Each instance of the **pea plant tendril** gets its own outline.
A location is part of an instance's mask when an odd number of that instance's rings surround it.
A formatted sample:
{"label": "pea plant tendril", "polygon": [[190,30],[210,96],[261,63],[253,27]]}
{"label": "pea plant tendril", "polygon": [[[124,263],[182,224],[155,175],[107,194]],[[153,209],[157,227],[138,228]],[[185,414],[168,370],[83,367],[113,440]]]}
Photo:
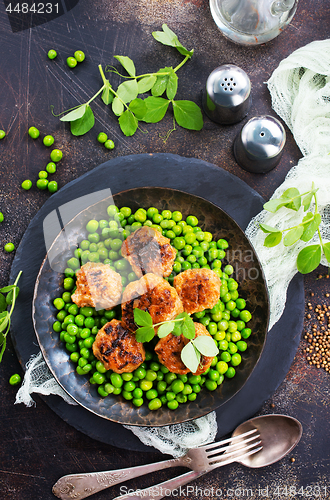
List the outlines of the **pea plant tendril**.
{"label": "pea plant tendril", "polygon": [[[311,190],[301,194],[297,188],[289,188],[282,194],[280,198],[271,200],[264,205],[264,209],[274,213],[283,207],[297,211],[303,206],[305,212],[307,212],[300,223],[292,227],[286,228],[282,230],[263,223],[259,223],[259,227],[264,233],[268,233],[264,242],[264,246],[269,247],[273,247],[279,244],[283,240],[284,246],[290,246],[300,241],[307,242],[311,240],[317,231],[320,243],[306,246],[298,253],[297,260],[297,270],[303,274],[308,274],[317,268],[321,261],[323,253],[330,267],[330,242],[326,243],[323,242],[319,227],[321,223],[321,216],[318,210],[317,191],[313,182]],[[309,210],[314,198],[314,213]]]}
{"label": "pea plant tendril", "polygon": [[[94,126],[95,118],[90,105],[100,94],[104,104],[111,106],[112,111],[117,118],[121,130],[125,136],[133,136],[137,130],[140,122],[149,123],[156,123],[162,121],[171,103],[174,117],[174,125],[171,131],[175,130],[175,122],[181,127],[192,130],[201,130],[203,126],[203,119],[201,110],[197,104],[189,100],[175,100],[178,87],[178,79],[177,72],[192,56],[194,51],[186,49],[180,42],[177,35],[163,23],[162,30],[151,33],[156,40],[164,45],[175,47],[184,58],[176,67],[164,67],[155,72],[137,75],[134,61],[127,56],[115,55],[114,57],[121,65],[128,75],[122,75],[114,66],[106,65],[105,72],[113,73],[125,79],[125,81],[119,84],[118,88],[114,89],[106,77],[102,65],[98,66],[103,85],[89,101],[54,116],[65,115],[60,118],[61,121],[70,123],[71,133],[76,136],[84,135]],[[142,95],[150,91],[152,95],[142,98],[137,96]],[[170,134],[166,134],[165,141]]]}
{"label": "pea plant tendril", "polygon": [[[195,339],[195,327],[192,318],[185,312],[179,314],[172,320],[164,321],[153,325],[152,316],[146,311],[134,308],[134,322],[141,327],[136,330],[136,340],[139,342],[148,342],[153,339],[156,334],[159,338],[163,338],[170,334],[178,336],[182,335],[190,340],[184,347],[181,352],[181,359],[184,364],[192,373],[196,372],[200,363],[202,355],[212,357],[217,355],[219,351],[213,338],[208,336],[200,336]],[[155,328],[158,327],[157,334]]]}
{"label": "pea plant tendril", "polygon": [[[17,284],[22,273],[22,271],[20,271],[13,285],[6,286],[0,289],[0,361],[1,363],[6,346],[6,338],[9,331],[10,330],[11,318],[15,305],[16,299],[19,292],[19,288]],[[9,312],[7,309],[9,305],[10,307]]]}

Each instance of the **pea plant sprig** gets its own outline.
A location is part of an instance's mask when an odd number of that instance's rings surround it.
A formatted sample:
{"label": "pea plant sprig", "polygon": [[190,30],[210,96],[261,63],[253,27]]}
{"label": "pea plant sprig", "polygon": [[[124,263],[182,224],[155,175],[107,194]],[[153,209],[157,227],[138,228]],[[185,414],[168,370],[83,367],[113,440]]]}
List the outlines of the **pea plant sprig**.
{"label": "pea plant sprig", "polygon": [[[192,318],[185,312],[178,314],[174,319],[153,324],[151,315],[146,311],[134,308],[134,322],[141,327],[136,330],[136,340],[139,342],[148,342],[153,339],[156,334],[159,338],[163,338],[170,334],[178,336],[182,335],[190,340],[183,348],[181,352],[181,359],[184,364],[192,373],[196,372],[200,363],[202,355],[212,357],[217,355],[219,351],[212,337],[206,336],[200,336],[195,338],[195,327]],[[158,328],[157,334],[155,328]]]}
{"label": "pea plant sprig", "polygon": [[[13,312],[17,296],[19,292],[19,288],[17,284],[22,273],[22,271],[20,271],[13,285],[6,286],[0,289],[0,361],[1,363],[6,346],[6,338],[10,328],[11,320],[11,316]],[[10,306],[10,310],[8,312],[7,307]]]}
{"label": "pea plant sprig", "polygon": [[[297,260],[297,269],[303,274],[309,273],[316,269],[320,263],[323,253],[330,266],[330,242],[326,243],[323,242],[319,227],[321,222],[321,216],[318,210],[317,194],[318,188],[315,187],[313,182],[311,190],[301,194],[297,188],[289,188],[277,199],[271,200],[264,205],[264,209],[274,213],[283,207],[297,211],[303,206],[305,212],[307,212],[300,223],[292,227],[281,230],[266,224],[260,223],[260,228],[263,232],[268,234],[264,242],[264,246],[269,247],[273,247],[279,244],[283,240],[284,246],[291,246],[300,240],[306,242],[311,240],[317,230],[320,243],[306,246],[298,253]],[[314,198],[314,213],[309,210],[311,203]]]}
{"label": "pea plant sprig", "polygon": [[[92,101],[101,94],[101,99],[105,105],[111,105],[112,112],[117,116],[120,128],[125,136],[133,136],[139,127],[139,122],[156,123],[162,121],[171,103],[173,110],[175,131],[175,122],[181,127],[192,130],[201,130],[203,126],[202,112],[195,102],[187,100],[175,100],[178,87],[178,79],[177,72],[192,56],[194,51],[186,49],[180,42],[177,35],[164,24],[162,26],[163,31],[157,31],[152,33],[155,39],[164,45],[175,47],[184,58],[176,67],[164,67],[155,72],[137,75],[134,61],[126,56],[115,55],[114,57],[121,65],[128,75],[122,75],[114,66],[107,66],[104,72],[112,72],[126,79],[115,90],[105,76],[102,66],[98,65],[103,84],[96,94],[85,103],[63,112],[57,116],[67,113],[59,119],[64,122],[70,122],[71,133],[76,136],[84,135],[94,126],[95,118],[90,105]],[[137,97],[150,91],[151,95],[145,98]],[[162,97],[165,93],[167,97]]]}

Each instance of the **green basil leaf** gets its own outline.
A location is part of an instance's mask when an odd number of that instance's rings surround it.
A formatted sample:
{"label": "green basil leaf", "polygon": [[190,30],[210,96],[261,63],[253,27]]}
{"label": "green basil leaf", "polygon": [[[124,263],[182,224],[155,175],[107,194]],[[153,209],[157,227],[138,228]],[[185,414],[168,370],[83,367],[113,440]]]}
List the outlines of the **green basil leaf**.
{"label": "green basil leaf", "polygon": [[202,355],[210,357],[212,357],[216,356],[219,352],[219,350],[213,338],[205,335],[196,338],[193,342],[194,345]]}
{"label": "green basil leaf", "polygon": [[287,232],[287,233],[284,237],[283,242],[285,246],[290,246],[297,242],[300,238],[302,235],[304,231],[304,227],[303,225],[299,225],[299,226]]}
{"label": "green basil leaf", "polygon": [[165,115],[169,105],[169,100],[159,97],[149,96],[144,101],[147,107],[147,111],[143,119],[144,122],[149,123],[156,123],[162,120]]}
{"label": "green basil leaf", "polygon": [[187,129],[194,130],[201,130],[203,126],[203,120],[202,113],[199,107],[194,102],[185,100],[172,101],[173,106],[173,110],[175,119],[180,126]]}
{"label": "green basil leaf", "polygon": [[1,313],[6,310],[7,306],[6,300],[5,296],[1,293],[0,294],[0,313]]}
{"label": "green basil leaf", "polygon": [[111,104],[114,98],[114,94],[111,91],[112,86],[110,84],[108,80],[106,81],[106,85],[104,89],[101,97],[103,102],[107,105]]}
{"label": "green basil leaf", "polygon": [[142,120],[147,112],[147,108],[146,104],[144,100],[139,98],[135,98],[129,105],[129,108],[134,114],[138,120]]}
{"label": "green basil leaf", "polygon": [[166,89],[166,94],[168,99],[170,100],[174,99],[175,96],[177,92],[178,84],[178,78],[173,69],[170,73]]}
{"label": "green basil leaf", "polygon": [[195,327],[194,323],[192,319],[188,314],[187,316],[182,324],[182,333],[186,338],[190,339],[194,339],[196,333],[195,331]]}
{"label": "green basil leaf", "polygon": [[199,352],[195,348],[191,341],[185,345],[181,352],[181,359],[185,366],[193,373],[197,371],[200,361],[201,356]]}
{"label": "green basil leaf", "polygon": [[82,117],[74,121],[71,121],[70,126],[71,124],[71,133],[75,136],[80,136],[85,134],[86,133],[94,126],[95,120],[93,112],[90,106],[88,105],[84,114]]}
{"label": "green basil leaf", "polygon": [[282,238],[282,232],[279,231],[279,232],[269,234],[265,239],[264,244],[264,246],[269,247],[273,247],[279,244]]}
{"label": "green basil leaf", "polygon": [[303,222],[304,222],[309,219],[308,218],[309,214],[313,216],[310,222],[304,226],[304,231],[301,237],[301,241],[308,242],[313,237],[321,222],[321,217],[319,213],[315,214],[315,216],[310,212],[303,218]]}
{"label": "green basil leaf", "polygon": [[261,230],[265,233],[271,233],[278,232],[278,229],[268,225],[267,224],[259,223],[259,226]]}
{"label": "green basil leaf", "polygon": [[148,311],[144,311],[138,308],[134,308],[133,310],[134,322],[139,326],[152,326],[153,322],[152,323],[152,318]]}
{"label": "green basil leaf", "polygon": [[157,333],[158,337],[162,338],[167,336],[168,335],[173,331],[175,324],[176,323],[172,321],[168,321],[168,322],[162,324],[159,328]]}
{"label": "green basil leaf", "polygon": [[117,56],[117,55],[113,57],[116,59],[117,59],[127,72],[130,76],[135,77],[136,75],[136,71],[134,63],[129,57],[125,56]]}
{"label": "green basil leaf", "polygon": [[124,111],[124,105],[120,99],[118,97],[114,97],[113,101],[112,102],[112,110],[113,112],[116,116],[120,116]]}
{"label": "green basil leaf", "polygon": [[138,82],[138,93],[141,94],[142,94],[151,90],[157,79],[157,77],[153,75],[152,75],[145,77],[141,78]]}
{"label": "green basil leaf", "polygon": [[152,95],[157,97],[162,95],[165,91],[167,87],[170,73],[174,70],[173,69],[172,67],[164,67],[166,68],[162,68],[154,75],[158,78],[157,79],[151,90]]}
{"label": "green basil leaf", "polygon": [[137,119],[131,111],[127,110],[126,111],[120,115],[118,121],[121,129],[125,136],[133,136],[136,131],[138,127],[138,121]]}
{"label": "green basil leaf", "polygon": [[88,104],[83,104],[74,110],[70,112],[66,115],[61,118],[60,117],[60,121],[67,122],[69,122],[77,120],[81,118],[82,118],[86,111],[87,105]]}
{"label": "green basil leaf", "polygon": [[127,103],[131,101],[137,97],[138,93],[138,89],[137,80],[136,79],[132,80],[126,81],[120,84],[116,92],[119,98],[125,103]]}
{"label": "green basil leaf", "polygon": [[306,247],[299,252],[297,259],[297,267],[299,272],[303,274],[309,273],[316,269],[320,263],[321,259],[321,245],[311,245]]}
{"label": "green basil leaf", "polygon": [[328,262],[329,264],[330,262],[330,242],[323,244],[323,249],[326,259]]}

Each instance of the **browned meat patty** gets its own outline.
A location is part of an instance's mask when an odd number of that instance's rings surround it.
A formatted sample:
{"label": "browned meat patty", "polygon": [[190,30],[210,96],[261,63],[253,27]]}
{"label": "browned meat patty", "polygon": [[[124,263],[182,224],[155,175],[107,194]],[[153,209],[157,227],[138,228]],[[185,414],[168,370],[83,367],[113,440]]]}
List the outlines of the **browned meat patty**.
{"label": "browned meat patty", "polygon": [[221,283],[220,279],[212,270],[203,268],[199,269],[189,269],[178,274],[174,279],[174,286],[178,293],[183,305],[184,311],[190,314],[212,308],[218,301],[220,297],[220,289]]}
{"label": "browned meat patty", "polygon": [[139,280],[128,284],[124,291],[122,301],[122,321],[124,326],[131,331],[135,331],[137,327],[134,321],[133,309],[138,308],[149,312],[152,318],[153,323],[157,323],[173,319],[183,310],[182,304],[175,289],[164,279],[149,272]]}
{"label": "browned meat patty", "polygon": [[142,343],[137,342],[134,334],[123,327],[120,321],[113,319],[112,321],[105,324],[99,331],[96,336],[93,346],[93,353],[104,365],[107,370],[112,370],[117,373],[121,373],[132,372],[142,364],[145,358],[145,351]]}
{"label": "browned meat patty", "polygon": [[172,270],[174,261],[176,256],[176,251],[170,244],[170,239],[165,237],[158,231],[146,226],[144,226],[130,235],[123,243],[121,249],[122,255],[128,260],[137,276],[141,277],[147,273],[152,273],[161,276],[169,276]]}
{"label": "browned meat patty", "polygon": [[122,287],[121,276],[116,272],[112,270],[109,266],[102,263],[97,263],[87,262],[77,273],[77,280],[76,282],[77,288],[75,292],[72,296],[72,301],[80,307],[88,306],[97,308],[98,309],[111,309],[120,302],[122,291]]}
{"label": "browned meat patty", "polygon": [[[159,340],[155,347],[155,351],[157,354],[160,362],[164,365],[172,372],[178,374],[185,374],[189,373],[189,369],[184,364],[181,360],[181,352],[183,348],[189,341],[184,335],[177,336],[170,334]],[[201,356],[201,361],[197,371],[193,374],[199,375],[205,372],[211,365],[213,357]],[[210,336],[210,335],[206,328],[202,324],[194,322],[196,334],[195,333],[195,338],[202,335]]]}

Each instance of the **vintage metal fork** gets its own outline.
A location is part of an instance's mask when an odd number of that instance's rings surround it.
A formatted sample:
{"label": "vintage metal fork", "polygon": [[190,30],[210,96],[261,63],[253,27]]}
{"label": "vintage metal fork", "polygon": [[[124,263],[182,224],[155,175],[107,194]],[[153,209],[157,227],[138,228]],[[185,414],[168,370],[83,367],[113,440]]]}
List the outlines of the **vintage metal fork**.
{"label": "vintage metal fork", "polygon": [[[75,474],[64,476],[57,481],[53,487],[53,491],[54,495],[63,500],[80,500],[109,487],[139,476],[167,468],[181,466],[187,467],[194,471],[195,476],[187,481],[188,482],[210,470],[232,462],[256,452],[262,448],[259,434],[257,429],[253,429],[240,435],[233,437],[201,447],[189,450],[183,457],[135,467],[110,471],[80,474]],[[124,500],[126,496],[118,497],[118,500]],[[127,498],[140,498],[129,495]],[[152,496],[149,498],[156,498]]]}

